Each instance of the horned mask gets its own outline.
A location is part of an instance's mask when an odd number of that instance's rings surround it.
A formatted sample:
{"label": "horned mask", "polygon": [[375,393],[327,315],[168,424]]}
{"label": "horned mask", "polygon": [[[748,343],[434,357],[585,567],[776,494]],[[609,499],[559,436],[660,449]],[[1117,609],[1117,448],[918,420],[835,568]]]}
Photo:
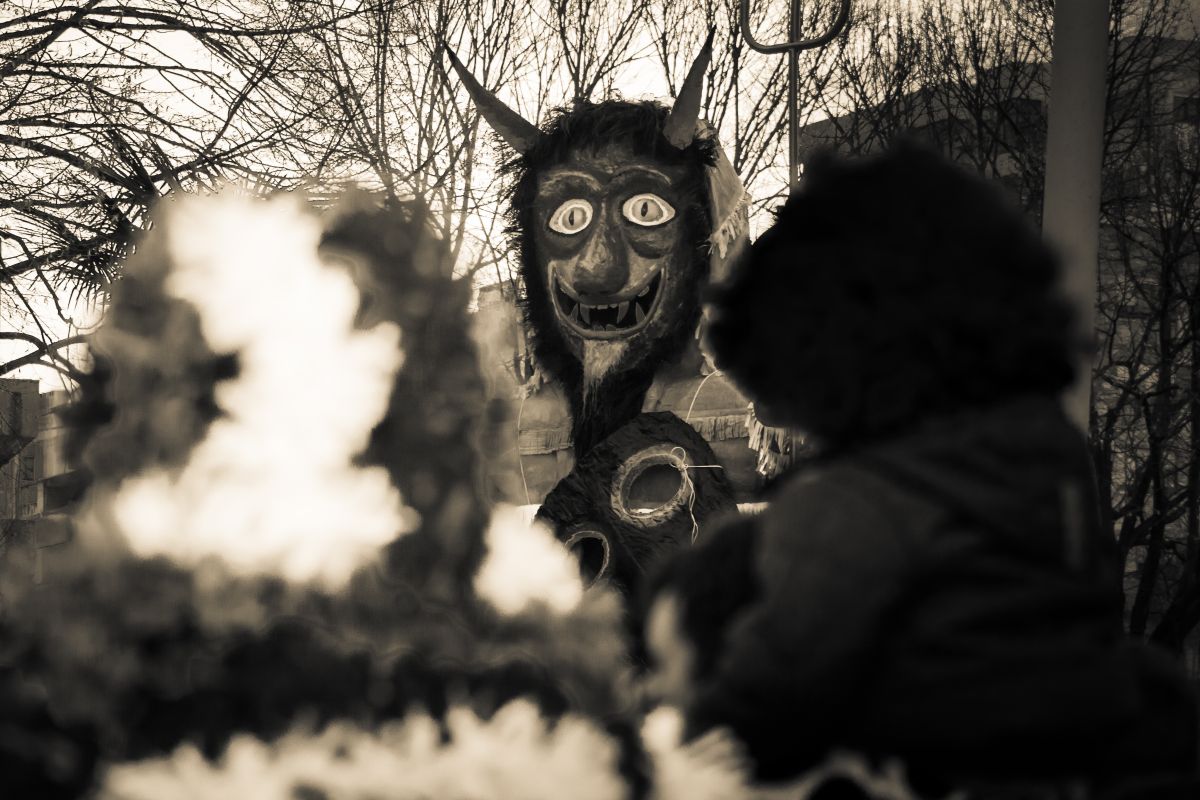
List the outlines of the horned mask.
{"label": "horned mask", "polygon": [[[451,62],[486,121],[518,154],[507,167],[516,180],[512,195],[511,230],[520,251],[527,317],[538,362],[563,384],[571,401],[577,453],[586,450],[640,410],[642,399],[656,370],[677,358],[693,335],[700,317],[700,287],[711,278],[719,279],[747,230],[745,190],[718,146],[712,128],[698,120],[705,72],[711,57],[711,35],[684,80],[673,108],[647,101],[580,102],[557,113],[543,132],[483,88],[452,53]],[[591,433],[582,428],[611,412]]]}

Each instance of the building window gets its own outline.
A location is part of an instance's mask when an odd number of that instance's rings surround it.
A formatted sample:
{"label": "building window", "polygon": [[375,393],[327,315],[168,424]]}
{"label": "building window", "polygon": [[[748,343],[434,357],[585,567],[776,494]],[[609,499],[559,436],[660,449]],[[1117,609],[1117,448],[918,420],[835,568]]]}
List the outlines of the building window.
{"label": "building window", "polygon": [[20,453],[19,460],[20,474],[19,479],[24,487],[31,484],[37,480],[36,469],[36,443],[32,443]]}
{"label": "building window", "polygon": [[1200,95],[1184,96],[1176,95],[1173,99],[1173,117],[1176,122],[1181,123],[1200,124]]}
{"label": "building window", "polygon": [[1000,105],[999,112],[1000,119],[1019,133],[1028,136],[1045,125],[1043,104],[1040,100],[1024,97],[1014,97],[1006,100]]}

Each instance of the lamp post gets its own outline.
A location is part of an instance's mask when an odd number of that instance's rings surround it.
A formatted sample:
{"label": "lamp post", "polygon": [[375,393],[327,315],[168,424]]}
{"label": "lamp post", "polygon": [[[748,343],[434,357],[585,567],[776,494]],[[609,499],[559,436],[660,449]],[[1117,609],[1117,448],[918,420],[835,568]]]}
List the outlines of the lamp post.
{"label": "lamp post", "polygon": [[[1062,290],[1075,307],[1081,332],[1089,341],[1093,338],[1096,295],[1102,158],[1106,91],[1108,3],[1103,0],[1059,0],[1055,3],[1043,214],[1043,233],[1059,252],[1063,261]],[[1081,359],[1075,384],[1063,398],[1068,415],[1086,432],[1090,409],[1092,360],[1089,355]]]}

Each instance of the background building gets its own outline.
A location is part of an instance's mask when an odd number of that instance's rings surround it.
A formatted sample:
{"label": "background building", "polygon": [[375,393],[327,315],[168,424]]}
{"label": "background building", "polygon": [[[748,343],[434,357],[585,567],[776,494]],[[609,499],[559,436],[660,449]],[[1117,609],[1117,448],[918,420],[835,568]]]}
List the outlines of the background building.
{"label": "background building", "polygon": [[40,393],[38,380],[0,379],[0,456],[5,459],[0,465],[0,558],[15,557],[22,552],[30,558],[35,577],[40,580],[45,549],[63,544],[69,539],[69,530],[62,515],[81,495],[83,488],[82,474],[67,467],[64,456],[64,428],[56,412],[69,401],[69,394],[62,390]]}

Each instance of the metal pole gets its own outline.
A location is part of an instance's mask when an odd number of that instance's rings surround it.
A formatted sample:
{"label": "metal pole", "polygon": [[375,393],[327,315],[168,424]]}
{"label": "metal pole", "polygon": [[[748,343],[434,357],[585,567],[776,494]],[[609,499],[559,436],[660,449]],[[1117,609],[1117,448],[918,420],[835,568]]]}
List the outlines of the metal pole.
{"label": "metal pole", "polygon": [[[1059,0],[1055,3],[1043,214],[1043,233],[1063,258],[1062,289],[1077,309],[1079,327],[1088,341],[1093,340],[1098,258],[1101,177],[1106,90],[1108,3],[1101,0]],[[1064,405],[1072,420],[1085,432],[1089,424],[1092,360],[1089,356],[1079,362],[1076,383],[1064,396]]]}
{"label": "metal pole", "polygon": [[739,0],[739,21],[743,38],[752,49],[765,54],[787,52],[789,57],[788,74],[789,188],[795,188],[798,182],[799,152],[799,140],[798,98],[799,76],[798,55],[800,51],[823,46],[839,35],[848,23],[852,0],[841,0],[837,16],[827,31],[819,36],[805,40],[799,40],[801,17],[799,0],[790,0],[789,42],[772,45],[763,45],[755,39],[750,28],[749,0]]}
{"label": "metal pole", "polygon": [[[799,156],[798,143],[799,133],[798,106],[799,66],[798,61],[799,51],[791,48],[788,52],[788,90],[787,94],[788,110],[789,181],[789,191],[797,188],[799,176],[798,171]],[[800,33],[800,0],[792,0],[790,6],[789,41],[797,41]]]}

